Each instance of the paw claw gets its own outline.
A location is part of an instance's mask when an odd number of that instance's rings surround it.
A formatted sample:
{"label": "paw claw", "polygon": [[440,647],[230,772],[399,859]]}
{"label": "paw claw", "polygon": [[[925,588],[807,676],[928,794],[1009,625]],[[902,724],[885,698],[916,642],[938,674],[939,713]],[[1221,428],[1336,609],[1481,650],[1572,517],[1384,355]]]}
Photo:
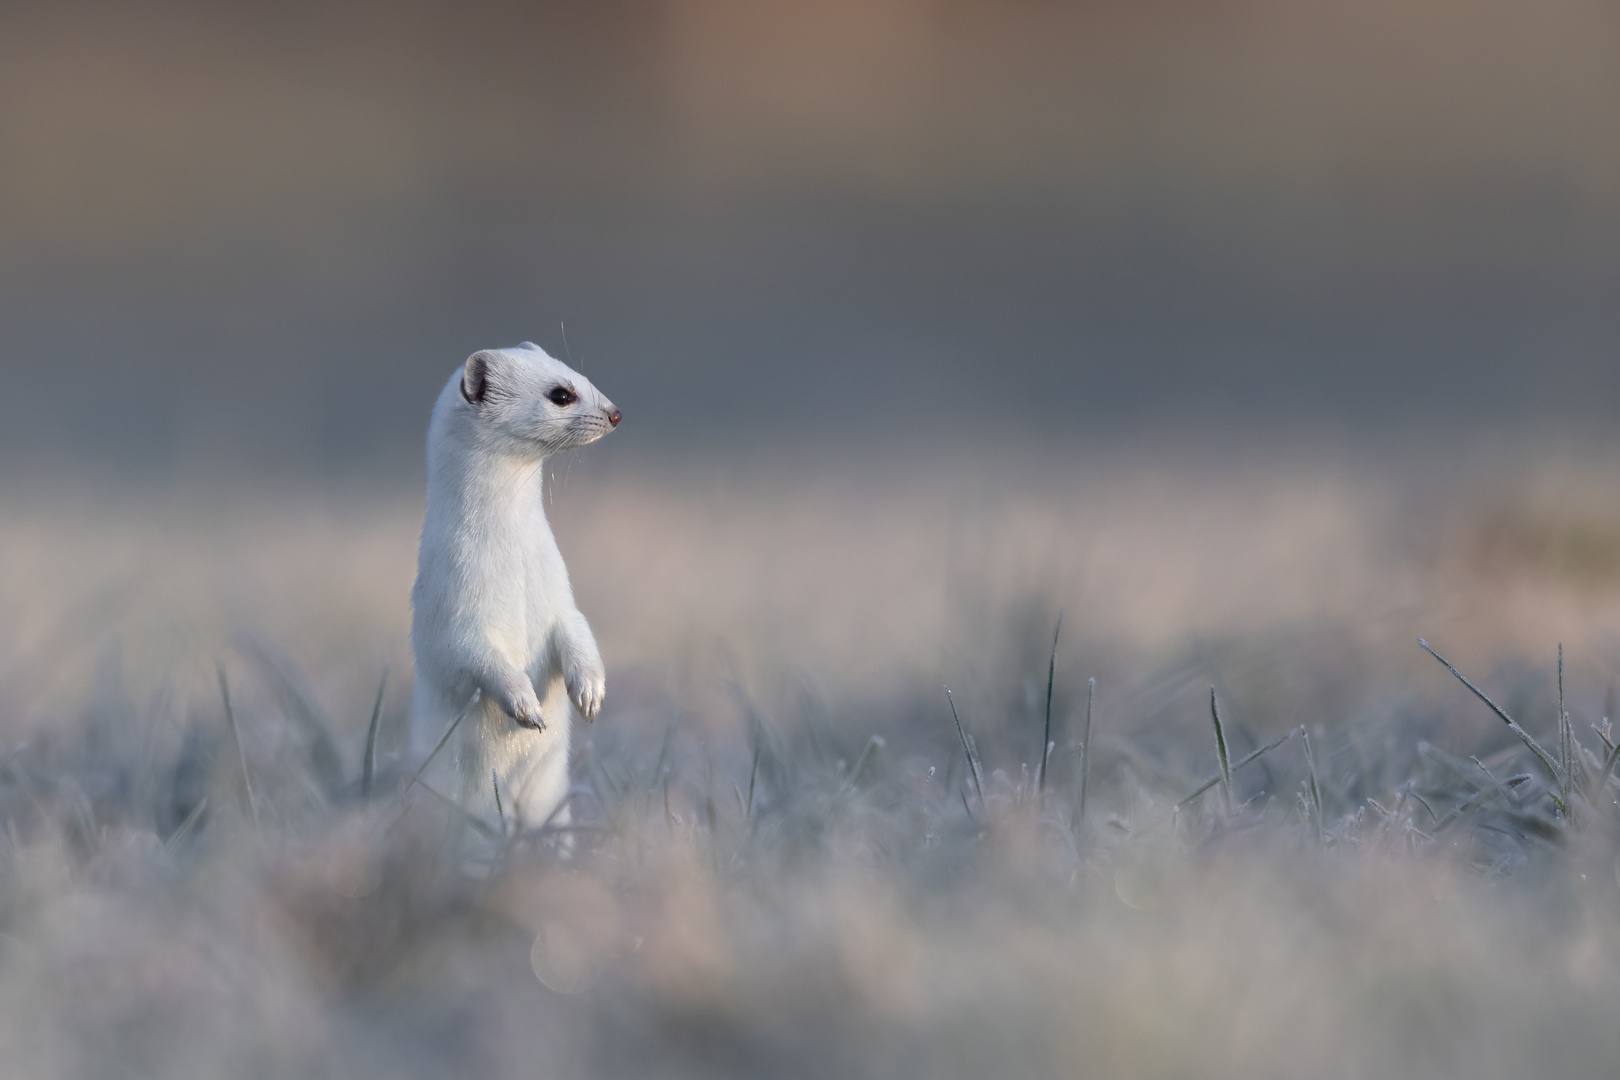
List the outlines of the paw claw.
{"label": "paw claw", "polygon": [[521,727],[537,731],[544,731],[546,726],[539,700],[534,693],[532,686],[526,685],[526,679],[524,685],[514,689],[510,700],[503,705],[503,710]]}
{"label": "paw claw", "polygon": [[565,679],[570,698],[583,719],[590,722],[598,715],[605,692],[605,679],[600,675],[583,675],[576,673]]}

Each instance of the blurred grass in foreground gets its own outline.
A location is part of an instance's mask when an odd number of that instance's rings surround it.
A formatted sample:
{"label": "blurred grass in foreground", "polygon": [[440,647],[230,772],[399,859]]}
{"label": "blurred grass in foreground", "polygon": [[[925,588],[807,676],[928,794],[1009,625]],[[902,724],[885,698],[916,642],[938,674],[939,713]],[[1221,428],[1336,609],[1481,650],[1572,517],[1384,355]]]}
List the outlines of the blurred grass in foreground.
{"label": "blurred grass in foreground", "polygon": [[[560,485],[559,535],[611,667],[608,713],[579,734],[574,828],[486,837],[420,789],[401,799],[409,669],[406,618],[416,507],[289,498],[212,510],[18,502],[4,530],[0,790],[0,1057],[16,1075],[1147,1076],[1607,1075],[1620,1057],[1620,873],[1612,717],[1620,503],[1592,473],[1528,473],[1478,487],[1356,470],[1263,468],[1223,475],[1122,470],[1059,483],[923,476],[906,485],[602,478]],[[1538,742],[1551,768],[1415,643],[1419,632]],[[374,715],[377,760],[369,799],[361,760]],[[215,659],[232,697],[228,724]]]}

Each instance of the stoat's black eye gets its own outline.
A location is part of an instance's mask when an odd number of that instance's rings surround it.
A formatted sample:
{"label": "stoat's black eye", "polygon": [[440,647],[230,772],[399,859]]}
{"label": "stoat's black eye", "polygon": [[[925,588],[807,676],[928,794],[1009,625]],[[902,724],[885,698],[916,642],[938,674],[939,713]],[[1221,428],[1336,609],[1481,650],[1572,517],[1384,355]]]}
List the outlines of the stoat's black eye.
{"label": "stoat's black eye", "polygon": [[568,406],[574,404],[578,399],[576,394],[571,390],[562,386],[556,386],[547,396],[550,401],[558,406]]}

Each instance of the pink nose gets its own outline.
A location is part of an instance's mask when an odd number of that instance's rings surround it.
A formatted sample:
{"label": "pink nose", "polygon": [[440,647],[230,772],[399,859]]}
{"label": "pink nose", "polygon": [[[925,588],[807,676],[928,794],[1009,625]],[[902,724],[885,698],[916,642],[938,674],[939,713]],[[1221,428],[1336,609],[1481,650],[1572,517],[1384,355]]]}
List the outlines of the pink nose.
{"label": "pink nose", "polygon": [[623,417],[619,409],[614,409],[609,412],[607,419],[612,427],[617,427]]}

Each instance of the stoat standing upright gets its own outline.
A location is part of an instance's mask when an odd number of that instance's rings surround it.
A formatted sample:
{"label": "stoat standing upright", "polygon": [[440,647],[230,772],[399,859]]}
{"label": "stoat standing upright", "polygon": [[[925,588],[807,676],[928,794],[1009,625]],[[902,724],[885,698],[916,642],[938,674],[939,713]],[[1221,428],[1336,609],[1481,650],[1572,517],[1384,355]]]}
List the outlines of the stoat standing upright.
{"label": "stoat standing upright", "polygon": [[542,469],[546,456],[596,441],[618,425],[622,413],[584,377],[527,341],[518,347],[476,351],[448,381],[433,408],[427,439],[427,506],[413,595],[413,646],[416,663],[412,740],[415,762],[423,760],[478,690],[480,695],[445,748],[460,778],[459,798],[466,810],[495,823],[497,791],[505,817],[523,827],[566,822],[571,704],[588,721],[598,713],[605,691],[604,666],[590,627],[575,605],[568,575],[542,503]]}

